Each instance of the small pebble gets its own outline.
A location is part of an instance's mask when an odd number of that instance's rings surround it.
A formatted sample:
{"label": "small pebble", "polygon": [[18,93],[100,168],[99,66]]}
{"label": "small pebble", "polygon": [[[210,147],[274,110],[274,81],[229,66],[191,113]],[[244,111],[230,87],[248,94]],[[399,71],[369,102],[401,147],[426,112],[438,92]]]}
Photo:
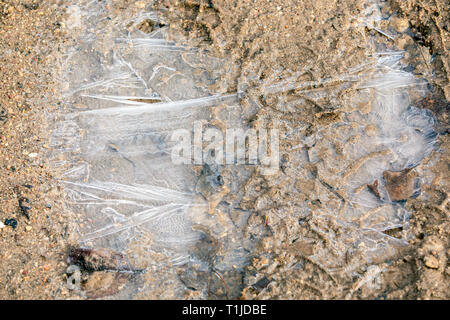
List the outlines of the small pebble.
{"label": "small pebble", "polygon": [[376,127],[374,125],[370,124],[366,126],[365,131],[365,132],[367,136],[371,137],[376,135],[378,131]]}
{"label": "small pebble", "polygon": [[135,3],[136,7],[141,9],[145,7],[145,5],[146,5],[144,1],[139,1]]}
{"label": "small pebble", "polygon": [[32,227],[31,226],[26,226],[25,228],[27,232],[28,230],[28,232],[32,230]]}
{"label": "small pebble", "polygon": [[424,261],[426,267],[433,269],[438,269],[439,267],[439,263],[438,259],[430,255],[429,256],[425,256]]}
{"label": "small pebble", "polygon": [[8,226],[10,226],[14,229],[16,229],[17,225],[17,220],[13,218],[9,218],[11,219],[6,219],[4,224]]}

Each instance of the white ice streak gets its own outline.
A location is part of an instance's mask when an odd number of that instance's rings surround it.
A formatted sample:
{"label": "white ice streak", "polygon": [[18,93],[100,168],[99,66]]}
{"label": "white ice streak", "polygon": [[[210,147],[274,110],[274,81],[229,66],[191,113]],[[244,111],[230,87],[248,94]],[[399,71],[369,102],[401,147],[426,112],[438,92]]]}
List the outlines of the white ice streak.
{"label": "white ice streak", "polygon": [[[227,95],[214,95],[200,98],[169,102],[153,103],[134,101],[130,100],[130,97],[126,96],[117,96],[95,95],[86,95],[86,97],[107,100],[127,105],[132,105],[135,107],[118,107],[99,109],[92,110],[81,112],[85,114],[122,115],[124,114],[129,115],[137,115],[148,112],[170,110],[186,108],[192,108],[207,107],[222,103],[234,103],[238,101],[238,94],[229,94]],[[146,99],[155,99],[151,97],[144,97]],[[135,99],[142,99],[143,97],[134,98]]]}

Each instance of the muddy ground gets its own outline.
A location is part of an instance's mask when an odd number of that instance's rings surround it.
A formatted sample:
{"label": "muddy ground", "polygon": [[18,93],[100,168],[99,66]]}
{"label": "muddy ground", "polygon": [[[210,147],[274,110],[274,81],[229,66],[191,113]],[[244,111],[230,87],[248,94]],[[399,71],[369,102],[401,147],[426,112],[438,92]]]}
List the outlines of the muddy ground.
{"label": "muddy ground", "polygon": [[[311,1],[278,0],[270,1],[188,0],[155,2],[113,1],[115,10],[123,10],[155,7],[160,10],[174,37],[211,51],[214,55],[227,58],[233,68],[215,90],[226,92],[244,91],[247,97],[257,98],[262,107],[258,112],[252,112],[251,103],[245,99],[241,102],[249,123],[277,118],[288,128],[299,122],[306,123],[305,134],[311,134],[317,127],[333,121],[332,97],[325,97],[320,104],[308,100],[299,106],[299,112],[286,111],[278,105],[279,95],[262,95],[261,81],[279,72],[280,76],[288,76],[288,70],[309,69],[303,81],[316,81],[341,74],[350,68],[365,62],[368,48],[361,45],[371,36],[388,48],[407,50],[404,62],[417,76],[427,79],[432,86],[431,93],[420,101],[420,106],[432,110],[438,120],[436,128],[441,151],[438,162],[431,165],[435,178],[432,184],[420,187],[425,197],[407,200],[405,206],[411,213],[411,232],[413,236],[408,247],[399,250],[386,261],[380,261],[376,266],[384,271],[373,286],[361,285],[365,273],[359,269],[359,278],[332,274],[307,258],[315,250],[325,250],[327,241],[315,231],[308,219],[294,226],[267,219],[280,211],[286,216],[309,191],[303,188],[289,160],[289,148],[297,141],[288,141],[280,146],[284,168],[274,180],[253,173],[242,188],[241,208],[252,212],[245,235],[257,240],[250,264],[236,280],[242,282],[239,291],[232,294],[234,298],[257,299],[448,299],[450,294],[449,239],[449,167],[448,109],[450,97],[448,79],[448,4],[442,0],[387,1],[383,13],[390,18],[382,28],[395,35],[395,41],[369,27],[357,29],[349,27],[362,22],[356,18],[363,11],[363,1]],[[64,195],[57,185],[45,157],[49,143],[47,115],[58,107],[59,91],[57,80],[58,59],[71,34],[63,27],[65,2],[35,1],[0,1],[0,48],[2,84],[0,88],[0,193],[2,198],[0,209],[0,299],[56,299],[79,298],[68,289],[66,270],[69,245],[74,243],[69,214],[64,205]],[[313,244],[292,241],[295,234],[314,240]],[[288,102],[298,93],[290,91],[279,94]],[[229,194],[222,200],[229,203],[236,201],[236,196]],[[292,261],[298,261],[303,270],[292,269]],[[224,180],[232,179],[232,172],[223,172]],[[290,191],[292,185],[300,185],[294,194]],[[229,282],[237,275],[229,275]]]}

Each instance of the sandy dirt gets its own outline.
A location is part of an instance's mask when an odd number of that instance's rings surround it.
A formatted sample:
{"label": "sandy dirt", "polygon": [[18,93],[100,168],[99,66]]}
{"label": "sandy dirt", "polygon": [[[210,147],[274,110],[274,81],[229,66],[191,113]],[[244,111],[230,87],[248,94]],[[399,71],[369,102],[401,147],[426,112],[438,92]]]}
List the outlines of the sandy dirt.
{"label": "sandy dirt", "polygon": [[[286,102],[305,97],[294,90],[264,95],[263,80],[274,78],[287,78],[297,70],[306,70],[300,81],[313,82],[335,77],[365,62],[374,48],[365,45],[371,37],[389,49],[405,50],[406,54],[402,62],[416,75],[425,79],[432,85],[430,93],[418,102],[418,106],[432,110],[438,121],[436,127],[440,149],[422,161],[419,168],[429,169],[434,179],[431,184],[421,186],[422,197],[414,199],[410,197],[403,206],[411,213],[409,246],[398,249],[386,259],[358,269],[350,275],[344,272],[332,273],[309,257],[315,252],[332,252],[331,245],[317,229],[313,219],[296,215],[297,205],[306,201],[312,210],[320,209],[320,203],[312,196],[315,186],[323,184],[314,174],[309,178],[297,176],[296,159],[288,150],[300,142],[300,135],[284,140],[280,146],[283,168],[276,177],[266,178],[250,168],[239,193],[223,193],[216,205],[218,214],[221,209],[219,202],[238,203],[240,209],[251,212],[245,227],[244,238],[250,239],[252,250],[248,265],[242,273],[229,272],[220,276],[230,292],[212,293],[210,298],[285,299],[450,299],[449,237],[449,164],[448,111],[449,107],[448,4],[443,0],[429,0],[388,1],[382,12],[387,18],[379,28],[396,36],[394,41],[371,27],[354,28],[364,8],[362,1],[265,0],[241,1],[219,0],[156,1],[153,7],[160,11],[165,24],[170,27],[173,38],[210,51],[213,55],[226,58],[231,70],[213,89],[222,93],[245,92],[246,99],[241,100],[243,120],[251,126],[277,118],[287,133],[302,122],[301,136],[306,136],[339,119],[339,111],[329,107],[346,98],[335,94],[332,87],[324,87],[325,96],[319,102],[306,99],[293,110],[285,110],[279,100]],[[0,299],[57,299],[80,298],[67,287],[67,260],[74,237],[62,190],[58,188],[46,158],[49,141],[47,116],[58,107],[60,91],[56,80],[59,57],[69,37],[61,26],[64,16],[64,2],[36,1],[0,1],[0,48],[2,84],[0,88],[0,223]],[[96,278],[97,274],[86,283],[91,298],[104,297],[104,286],[110,286],[116,292],[124,279]],[[114,7],[119,12],[132,2],[136,9],[153,6],[150,2],[118,1]],[[222,174],[224,181],[233,181],[235,172],[224,170]],[[191,280],[180,268],[179,276],[185,283]],[[364,262],[362,257],[345,257],[348,265],[355,259]],[[340,233],[331,221],[327,227],[333,232]],[[262,107],[256,110],[252,103],[255,99]],[[220,246],[212,251],[219,256],[222,252]],[[310,242],[296,241],[298,237],[310,239]],[[140,25],[141,29],[150,29],[152,25]],[[275,217],[280,215],[287,218],[280,222]],[[216,287],[222,287],[222,281],[216,279]],[[186,297],[197,298],[193,290]],[[158,282],[148,274],[148,281]],[[157,293],[149,298],[159,298]]]}
{"label": "sandy dirt", "polygon": [[48,149],[47,115],[57,104],[58,90],[54,80],[54,64],[58,49],[61,44],[60,25],[62,8],[57,5],[53,6],[47,1],[1,1],[0,6],[0,47],[2,84],[0,90],[1,126],[0,130],[1,138],[0,156],[1,160],[0,177],[1,198],[0,219],[1,223],[0,236],[0,297],[4,299],[61,299],[69,295],[65,282],[68,219],[58,205],[63,199],[55,184],[45,156]]}

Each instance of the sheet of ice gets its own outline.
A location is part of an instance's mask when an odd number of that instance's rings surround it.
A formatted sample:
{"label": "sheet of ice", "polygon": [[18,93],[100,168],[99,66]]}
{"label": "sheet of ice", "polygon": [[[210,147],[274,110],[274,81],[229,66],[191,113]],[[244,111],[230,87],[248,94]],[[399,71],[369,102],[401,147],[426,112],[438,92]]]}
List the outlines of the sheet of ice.
{"label": "sheet of ice", "polygon": [[125,251],[130,243],[143,236],[151,238],[153,251],[165,251],[170,258],[169,262],[179,265],[189,261],[188,248],[201,238],[201,233],[193,230],[191,222],[187,214],[195,206],[203,207],[208,204],[194,200],[196,178],[194,172],[187,166],[173,164],[171,158],[171,135],[174,130],[183,128],[191,129],[194,120],[208,118],[208,107],[220,104],[232,104],[237,102],[237,94],[222,95],[209,91],[208,87],[223,71],[221,61],[192,48],[187,48],[166,40],[164,27],[158,27],[150,35],[132,27],[147,19],[158,22],[158,16],[152,12],[142,13],[114,24],[108,15],[107,4],[83,1],[79,1],[68,8],[70,26],[78,41],[69,49],[64,65],[65,100],[53,134],[53,163],[61,173],[63,186],[71,202],[72,209],[79,214],[80,244],[89,247],[99,247]]}

